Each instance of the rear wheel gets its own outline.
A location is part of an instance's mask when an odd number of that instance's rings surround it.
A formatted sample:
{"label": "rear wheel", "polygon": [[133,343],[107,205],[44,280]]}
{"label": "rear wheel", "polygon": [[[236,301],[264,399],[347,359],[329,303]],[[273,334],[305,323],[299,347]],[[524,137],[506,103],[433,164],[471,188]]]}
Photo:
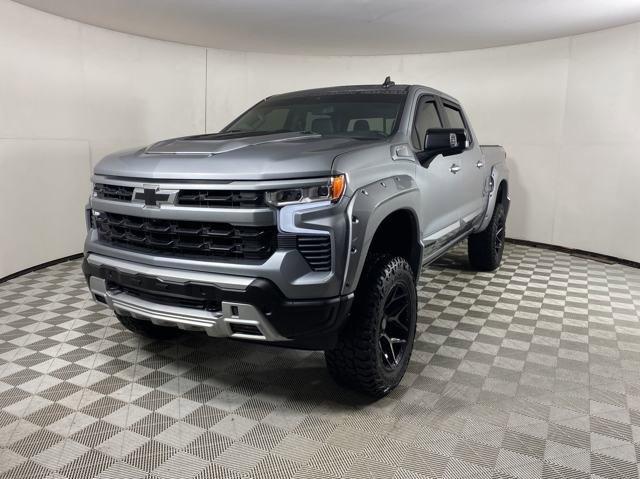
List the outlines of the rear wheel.
{"label": "rear wheel", "polygon": [[399,384],[407,368],[414,342],[417,316],[417,304],[415,284],[411,268],[405,258],[385,255],[373,259],[365,268],[356,296],[349,323],[341,334],[337,346],[333,349],[324,352],[328,369],[333,378],[340,384],[375,397],[383,397]]}
{"label": "rear wheel", "polygon": [[157,339],[169,339],[177,336],[180,334],[180,330],[176,328],[159,326],[154,324],[150,321],[146,320],[140,320],[129,316],[116,313],[116,316],[120,323],[129,330],[137,334],[147,337]]}
{"label": "rear wheel", "polygon": [[483,271],[492,271],[499,267],[501,262],[504,248],[506,228],[506,213],[503,203],[497,203],[495,207],[491,221],[485,230],[479,233],[471,235],[468,240],[468,254],[470,263],[475,269]]}

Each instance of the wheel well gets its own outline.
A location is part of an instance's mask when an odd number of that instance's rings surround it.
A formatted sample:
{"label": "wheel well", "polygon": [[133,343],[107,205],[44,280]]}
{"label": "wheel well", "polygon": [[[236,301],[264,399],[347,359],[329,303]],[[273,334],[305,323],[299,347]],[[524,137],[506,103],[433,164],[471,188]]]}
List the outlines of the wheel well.
{"label": "wheel well", "polygon": [[508,187],[506,180],[502,180],[499,186],[496,198],[496,203],[505,204],[507,203]]}
{"label": "wheel well", "polygon": [[418,241],[418,226],[416,218],[414,214],[408,210],[397,210],[386,217],[378,227],[371,243],[368,254],[368,259],[372,254],[383,253],[404,257],[409,263],[413,270],[414,276],[416,280],[420,273],[421,267],[421,246]]}

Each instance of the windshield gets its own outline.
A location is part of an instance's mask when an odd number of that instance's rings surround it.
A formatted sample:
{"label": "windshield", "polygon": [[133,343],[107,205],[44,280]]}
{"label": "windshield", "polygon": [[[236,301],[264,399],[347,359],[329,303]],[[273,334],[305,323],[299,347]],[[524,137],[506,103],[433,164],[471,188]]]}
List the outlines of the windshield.
{"label": "windshield", "polygon": [[406,95],[391,93],[356,93],[351,94],[333,94],[318,96],[307,96],[268,100],[260,103],[249,110],[224,129],[222,133],[242,133],[308,132],[316,133],[325,136],[345,136],[368,139],[385,138],[394,133],[398,122]]}

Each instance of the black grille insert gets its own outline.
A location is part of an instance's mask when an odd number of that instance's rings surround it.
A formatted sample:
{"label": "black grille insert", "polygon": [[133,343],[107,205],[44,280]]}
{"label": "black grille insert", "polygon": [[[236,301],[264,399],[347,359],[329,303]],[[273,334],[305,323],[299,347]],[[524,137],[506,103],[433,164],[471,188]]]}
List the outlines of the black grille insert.
{"label": "black grille insert", "polygon": [[[192,190],[186,189],[178,192],[175,204],[179,206],[215,208],[260,208],[266,206],[264,191],[213,190],[203,189]],[[133,200],[134,186],[122,186],[100,183],[94,184],[94,193],[97,198],[115,201],[122,201],[129,202]],[[143,193],[140,193],[136,199],[144,199]]]}
{"label": "black grille insert", "polygon": [[237,323],[230,323],[230,327],[233,334],[241,334],[258,336],[262,336],[262,334],[258,328],[254,325]]}
{"label": "black grille insert", "polygon": [[315,271],[331,271],[331,240],[329,235],[299,235],[297,238],[297,248],[310,266]]}
{"label": "black grille insert", "polygon": [[245,191],[223,190],[181,190],[178,195],[176,204],[182,206],[217,208],[256,208],[265,206],[264,193],[260,191]]}
{"label": "black grille insert", "polygon": [[218,291],[215,287],[193,283],[177,283],[167,282],[148,276],[137,274],[131,274],[106,267],[101,267],[102,273],[106,279],[107,289],[113,293],[125,293],[155,303],[214,311],[221,311],[221,302]]}
{"label": "black grille insert", "polygon": [[134,187],[111,185],[98,183],[94,185],[94,192],[96,197],[101,199],[121,201],[131,201],[133,195]]}
{"label": "black grille insert", "polygon": [[95,219],[99,240],[130,249],[160,254],[168,254],[176,256],[203,256],[211,258],[266,259],[274,252],[276,239],[275,226],[263,227],[243,227],[222,223],[212,223],[155,219],[101,212]]}
{"label": "black grille insert", "polygon": [[171,306],[175,306],[214,311],[220,311],[220,302],[211,302],[204,299],[182,297],[174,295],[160,294],[154,292],[150,292],[128,287],[117,285],[111,286],[111,291],[118,292],[123,292],[129,295],[137,297],[144,300],[159,304],[163,304]]}

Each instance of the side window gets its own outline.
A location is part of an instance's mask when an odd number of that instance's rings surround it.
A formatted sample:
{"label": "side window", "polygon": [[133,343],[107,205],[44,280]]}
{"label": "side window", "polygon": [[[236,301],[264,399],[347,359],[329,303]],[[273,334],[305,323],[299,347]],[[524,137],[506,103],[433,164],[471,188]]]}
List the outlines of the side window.
{"label": "side window", "polygon": [[460,128],[467,129],[463,119],[461,111],[453,107],[444,104],[444,110],[449,124],[451,128]]}
{"label": "side window", "polygon": [[414,147],[419,150],[423,150],[426,131],[431,128],[442,128],[442,123],[435,103],[433,99],[423,99],[425,100],[420,100],[415,117],[412,135],[412,142]]}
{"label": "side window", "polygon": [[450,128],[461,128],[465,129],[466,134],[469,145],[473,144],[473,140],[470,132],[466,125],[465,120],[460,109],[450,105],[444,104],[444,115],[445,113]]}

